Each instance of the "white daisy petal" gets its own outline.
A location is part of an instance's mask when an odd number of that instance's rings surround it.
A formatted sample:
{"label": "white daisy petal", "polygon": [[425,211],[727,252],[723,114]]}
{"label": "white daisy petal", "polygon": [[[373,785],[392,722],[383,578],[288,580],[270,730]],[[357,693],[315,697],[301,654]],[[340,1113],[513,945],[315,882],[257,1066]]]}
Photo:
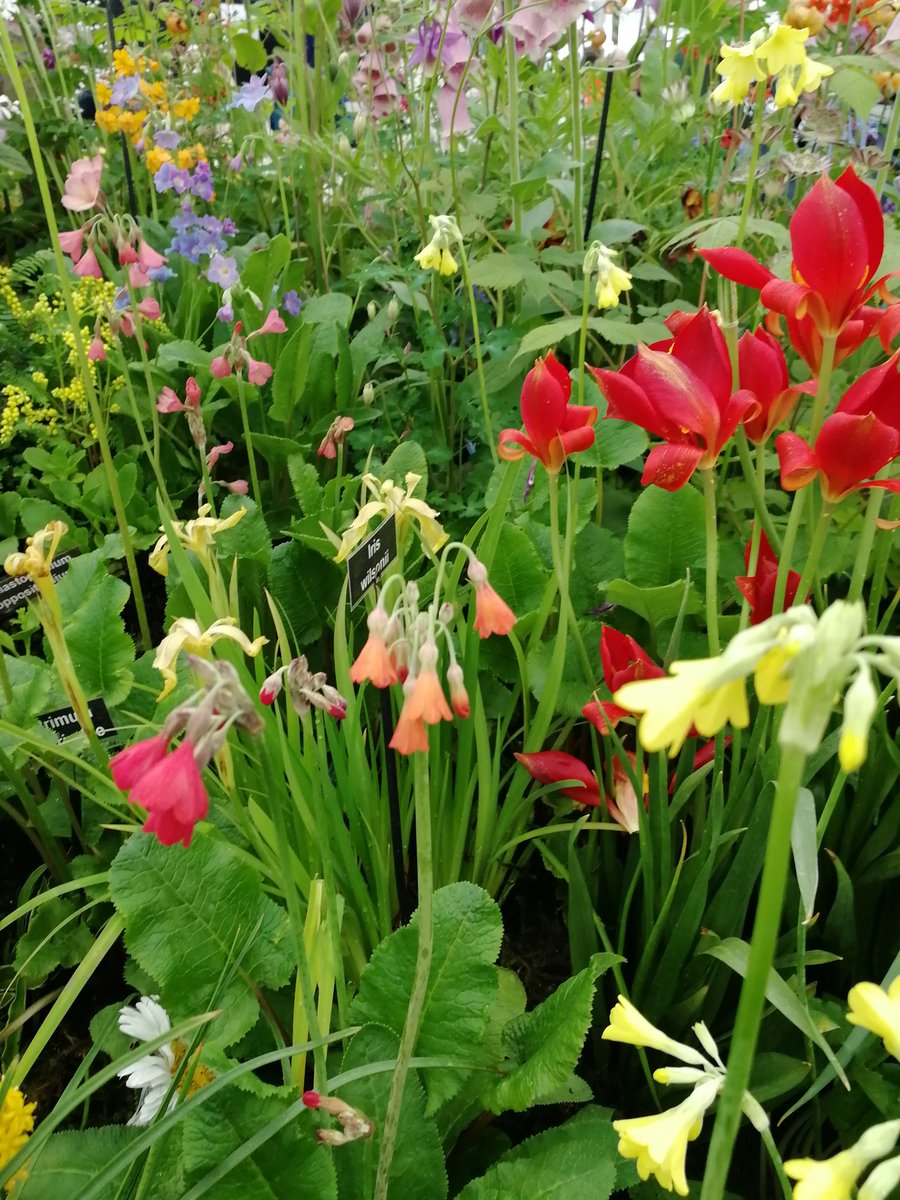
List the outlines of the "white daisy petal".
{"label": "white daisy petal", "polygon": [[170,1021],[165,1009],[158,1002],[158,997],[145,996],[140,999],[134,1007],[126,1006],[120,1010],[118,1021],[121,1032],[129,1037],[143,1041],[148,1041],[168,1032],[170,1028]]}

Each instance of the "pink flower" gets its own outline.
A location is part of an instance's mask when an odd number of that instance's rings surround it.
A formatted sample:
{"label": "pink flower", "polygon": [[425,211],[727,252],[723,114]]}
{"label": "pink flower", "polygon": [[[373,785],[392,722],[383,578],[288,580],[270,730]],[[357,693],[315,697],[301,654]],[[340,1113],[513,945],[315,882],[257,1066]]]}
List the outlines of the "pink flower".
{"label": "pink flower", "polygon": [[59,234],[59,240],[60,246],[63,252],[71,257],[74,263],[78,262],[82,255],[82,248],[85,229],[82,227],[74,231],[64,231]]}
{"label": "pink flower", "polygon": [[190,407],[196,409],[200,407],[201,391],[194,376],[188,378],[185,385],[186,391],[186,404]]}
{"label": "pink flower", "polygon": [[229,441],[223,444],[217,445],[211,448],[207,456],[207,468],[212,471],[219,458],[230,453],[234,447],[233,442]]}
{"label": "pink flower", "polygon": [[248,481],[244,479],[239,479],[223,484],[231,493],[241,495],[247,495],[249,491]]}
{"label": "pink flower", "polygon": [[248,340],[254,337],[266,334],[282,334],[286,332],[287,328],[285,323],[279,314],[277,309],[271,309],[267,315],[262,325],[255,331],[248,336]]}
{"label": "pink flower", "polygon": [[83,158],[73,163],[65,184],[65,189],[62,199],[62,205],[71,211],[85,211],[96,206],[100,197],[100,180],[102,172],[103,158],[98,153],[93,159]]}
{"label": "pink flower", "polygon": [[157,411],[164,413],[173,413],[185,411],[185,406],[171,387],[165,386],[159,396],[156,405]]}
{"label": "pink flower", "polygon": [[347,433],[354,429],[354,419],[349,417],[338,416],[332,423],[317,450],[317,455],[331,459],[335,459],[337,452],[337,447],[343,444]]}
{"label": "pink flower", "polygon": [[232,373],[232,365],[225,357],[220,355],[214,358],[210,365],[210,370],[213,376],[217,378],[224,378]]}
{"label": "pink flower", "polygon": [[164,255],[158,252],[153,248],[141,237],[138,242],[137,251],[137,260],[140,264],[142,270],[146,272],[163,266],[168,260]]}
{"label": "pink flower", "polygon": [[166,757],[169,738],[162,734],[142,740],[115,755],[109,763],[115,785],[122,791],[127,791],[134,787],[144,775]]}
{"label": "pink flower", "polygon": [[247,378],[250,383],[259,386],[263,385],[271,376],[273,372],[273,368],[267,363],[255,360],[249,358],[247,366]]}
{"label": "pink flower", "polygon": [[95,334],[90,344],[87,357],[92,361],[105,361],[107,356],[106,349],[99,335]]}
{"label": "pink flower", "polygon": [[170,846],[180,842],[186,847],[190,844],[195,826],[208,813],[208,797],[194,754],[194,746],[186,737],[175,751],[165,756],[141,776],[132,787],[129,801],[147,809],[148,815],[143,827],[145,832],[154,833],[163,845]]}
{"label": "pink flower", "polygon": [[118,248],[119,261],[120,265],[126,265],[133,264],[138,262],[138,256],[134,248],[130,242],[125,241]]}
{"label": "pink flower", "polygon": [[75,273],[81,277],[91,276],[100,279],[103,277],[99,262],[93,248],[89,247],[87,251],[81,256],[75,265]]}
{"label": "pink flower", "polygon": [[148,286],[151,282],[150,277],[142,267],[139,262],[134,262],[129,268],[128,276],[131,287],[136,288]]}
{"label": "pink flower", "polygon": [[153,298],[145,298],[138,303],[137,310],[141,316],[149,320],[156,320],[160,318],[161,314],[160,306],[157,300]]}

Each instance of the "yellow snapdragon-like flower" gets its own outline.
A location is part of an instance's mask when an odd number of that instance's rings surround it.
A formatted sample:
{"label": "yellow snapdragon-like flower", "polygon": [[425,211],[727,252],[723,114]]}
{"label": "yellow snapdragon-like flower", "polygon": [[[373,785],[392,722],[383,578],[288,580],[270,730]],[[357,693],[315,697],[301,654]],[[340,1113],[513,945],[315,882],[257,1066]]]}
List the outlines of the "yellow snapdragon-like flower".
{"label": "yellow snapdragon-like flower", "polygon": [[861,982],[853,987],[848,996],[849,1011],[847,1015],[848,1021],[873,1033],[884,1041],[885,1050],[900,1061],[900,975],[889,986],[886,990],[873,982]]}
{"label": "yellow snapdragon-like flower", "polygon": [[601,309],[617,307],[621,293],[632,289],[632,278],[630,274],[614,263],[618,253],[597,240],[590,246],[585,256],[584,269],[586,275],[596,273],[596,304]]}
{"label": "yellow snapdragon-like flower", "polygon": [[[198,517],[185,523],[177,521],[172,522],[173,530],[183,546],[194,553],[206,564],[209,560],[209,553],[218,534],[235,526],[246,514],[246,509],[241,507],[226,518],[215,518],[208,515],[211,511],[211,506],[207,504],[199,508]],[[149,557],[149,564],[153,570],[165,577],[168,573],[168,563],[169,543],[164,529]]]}
{"label": "yellow snapdragon-like flower", "polygon": [[744,678],[730,678],[720,657],[671,663],[670,676],[629,682],[617,691],[613,699],[615,703],[634,712],[643,714],[639,726],[640,741],[646,750],[653,751],[669,747],[672,757],[679,752],[693,725],[702,737],[711,737],[729,723],[738,728],[744,728],[750,723]]}
{"label": "yellow snapdragon-like flower", "polygon": [[[7,1091],[0,1106],[0,1171],[25,1146],[34,1127],[35,1102],[26,1104],[24,1096],[20,1089],[11,1086]],[[17,1181],[25,1176],[25,1171],[17,1171],[5,1185],[5,1190],[11,1192]]]}
{"label": "yellow snapdragon-like flower", "polygon": [[461,234],[455,219],[446,215],[431,215],[429,219],[433,230],[432,240],[413,257],[423,269],[436,271],[444,276],[452,276],[458,269],[458,265],[451,251],[451,247],[461,242]]}
{"label": "yellow snapdragon-like flower", "polygon": [[422,477],[411,472],[405,476],[406,490],[389,479],[382,482],[372,474],[363,475],[363,488],[375,497],[362,506],[357,516],[339,540],[326,529],[326,534],[332,537],[337,547],[335,562],[342,562],[367,535],[370,522],[377,517],[385,518],[396,514],[398,546],[402,546],[411,523],[416,523],[423,548],[434,554],[448,541],[448,535],[437,520],[438,512],[413,494]]}
{"label": "yellow snapdragon-like flower", "polygon": [[625,1158],[635,1159],[638,1173],[643,1181],[654,1176],[662,1187],[683,1196],[689,1195],[686,1174],[686,1155],[688,1143],[699,1136],[706,1111],[713,1104],[724,1081],[724,1077],[717,1079],[708,1079],[698,1084],[687,1098],[675,1107],[649,1116],[613,1121],[612,1125],[619,1137],[618,1152]]}
{"label": "yellow snapdragon-like flower", "polygon": [[765,38],[765,30],[757,30],[747,42],[737,45],[722,44],[720,52],[721,59],[715,70],[724,79],[711,93],[711,98],[714,102],[735,106],[741,104],[746,98],[752,83],[766,78],[766,71],[759,59],[759,49]]}
{"label": "yellow snapdragon-like flower", "polygon": [[182,650],[199,655],[206,655],[217,641],[228,640],[237,643],[247,656],[255,657],[268,640],[262,635],[251,642],[238,627],[234,618],[224,618],[217,620],[204,631],[194,618],[177,618],[157,648],[153,665],[162,674],[164,686],[156,700],[161,700],[173,690],[177,682],[175,666],[178,656]]}
{"label": "yellow snapdragon-like flower", "polygon": [[879,1158],[883,1158],[893,1149],[900,1134],[900,1119],[875,1125],[865,1132],[853,1146],[826,1160],[801,1159],[789,1160],[784,1163],[784,1169],[788,1177],[798,1181],[793,1190],[793,1200],[851,1200],[856,1182],[864,1170]]}
{"label": "yellow snapdragon-like flower", "polygon": [[645,1018],[635,1006],[623,995],[618,995],[616,1004],[610,1012],[609,1023],[601,1035],[603,1039],[658,1050],[684,1062],[704,1067],[707,1061],[700,1052],[671,1038]]}

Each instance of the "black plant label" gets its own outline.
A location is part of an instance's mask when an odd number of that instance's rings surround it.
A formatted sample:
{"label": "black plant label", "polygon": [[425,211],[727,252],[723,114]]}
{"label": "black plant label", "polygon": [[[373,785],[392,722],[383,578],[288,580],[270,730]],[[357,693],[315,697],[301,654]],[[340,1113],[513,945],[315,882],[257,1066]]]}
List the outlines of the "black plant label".
{"label": "black plant label", "polygon": [[386,569],[397,558],[396,514],[392,514],[347,558],[349,593],[351,607],[355,607],[360,601],[368,590],[376,585]]}
{"label": "black plant label", "polygon": [[[81,730],[73,707],[65,707],[47,713],[38,715],[37,719],[46,729],[55,734],[59,743]],[[116,737],[118,734],[105,701],[100,698],[88,701],[88,709],[98,737],[102,739]]]}
{"label": "black plant label", "polygon": [[[37,587],[29,576],[15,577],[0,576],[0,619],[8,618],[37,594]],[[55,557],[50,564],[50,574],[54,582],[58,582],[67,571],[72,560],[76,555],[77,551],[70,551]]]}

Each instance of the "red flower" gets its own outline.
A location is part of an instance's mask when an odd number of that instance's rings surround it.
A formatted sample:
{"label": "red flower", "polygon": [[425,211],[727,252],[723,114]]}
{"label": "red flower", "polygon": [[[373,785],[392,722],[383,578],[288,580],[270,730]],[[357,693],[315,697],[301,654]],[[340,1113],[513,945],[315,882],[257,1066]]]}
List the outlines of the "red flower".
{"label": "red flower", "polygon": [[609,404],[606,416],[629,421],[666,440],[666,445],[654,447],[648,456],[641,481],[644,485],[651,483],[671,492],[681,488],[697,468],[710,469],[740,421],[757,406],[752,394],[745,390],[732,393],[732,375],[724,336],[706,306],[693,316],[677,313],[666,322],[676,335],[668,342],[639,347],[637,354],[618,371],[590,368]]}
{"label": "red flower", "polygon": [[[600,653],[603,668],[604,682],[612,695],[626,683],[635,680],[665,676],[665,671],[654,663],[635,639],[612,628],[604,625],[601,632]],[[624,717],[631,715],[630,711],[609,701],[591,701],[582,709],[582,714],[603,736]]]}
{"label": "red flower", "polygon": [[196,823],[206,816],[208,809],[208,797],[195,757],[193,744],[185,737],[175,751],[166,755],[132,784],[129,801],[146,809],[148,816],[143,826],[144,831],[154,833],[163,845],[170,846],[180,841],[186,848],[190,843]]}
{"label": "red flower", "polygon": [[[751,625],[759,624],[773,615],[774,596],[778,571],[778,561],[764,532],[762,531],[755,572],[753,576],[736,577],[735,582],[739,590],[749,603],[751,616],[750,621]],[[782,611],[789,609],[793,604],[801,577],[796,571],[790,570],[788,574]],[[748,539],[744,554],[745,570],[749,569],[751,543]]]}
{"label": "red flower", "polygon": [[525,430],[504,429],[500,434],[498,452],[505,461],[516,461],[528,453],[541,461],[548,472],[557,473],[568,455],[588,448],[594,443],[595,433],[593,427],[599,411],[593,406],[570,405],[571,379],[551,351],[544,360],[539,357],[524,381],[521,396],[521,414]]}
{"label": "red flower", "polygon": [[880,421],[872,411],[862,415],[838,411],[825,420],[813,448],[796,433],[783,433],[775,440],[780,463],[782,487],[792,492],[808,484],[818,475],[825,500],[832,505],[852,492],[863,487],[879,487],[895,492],[900,491],[900,480],[875,480],[870,477],[896,458],[900,450],[900,431]]}
{"label": "red flower", "polygon": [[745,418],[744,425],[748,438],[756,444],[765,442],[775,429],[787,419],[800,393],[798,389],[790,386],[787,364],[781,347],[775,338],[763,328],[757,328],[753,334],[744,333],[738,342],[740,384],[755,396],[759,408]]}
{"label": "red flower", "polygon": [[[855,321],[855,327],[841,349],[846,355],[875,330],[871,310],[863,314],[864,305],[877,293],[890,302],[884,286],[888,275],[875,278],[883,255],[884,221],[876,193],[858,178],[851,166],[835,181],[822,176],[797,207],[790,223],[792,252],[791,281],[779,279],[747,252],[732,247],[699,252],[724,277],[758,290],[764,307],[788,317],[789,332],[794,344],[814,372],[819,370],[821,347],[815,343],[824,336],[839,337]],[[819,338],[813,338],[809,325],[801,330],[791,325],[808,319]]]}
{"label": "red flower", "polygon": [[120,790],[127,791],[134,787],[144,775],[167,756],[169,738],[162,734],[137,742],[115,755],[110,761],[110,768],[114,782]]}
{"label": "red flower", "polygon": [[544,751],[533,753],[516,753],[515,757],[539,784],[546,785],[572,780],[576,781],[560,789],[560,794],[574,801],[592,807],[597,807],[600,803],[600,792],[596,776],[581,760],[572,755],[559,751]]}
{"label": "red flower", "polygon": [[900,350],[882,364],[863,373],[846,391],[837,406],[836,412],[857,415],[873,413],[877,419],[900,433]]}

